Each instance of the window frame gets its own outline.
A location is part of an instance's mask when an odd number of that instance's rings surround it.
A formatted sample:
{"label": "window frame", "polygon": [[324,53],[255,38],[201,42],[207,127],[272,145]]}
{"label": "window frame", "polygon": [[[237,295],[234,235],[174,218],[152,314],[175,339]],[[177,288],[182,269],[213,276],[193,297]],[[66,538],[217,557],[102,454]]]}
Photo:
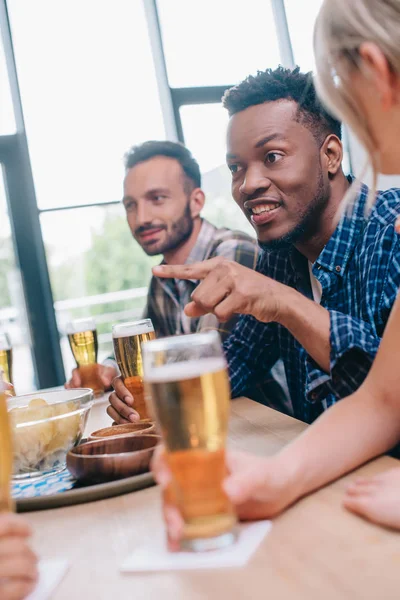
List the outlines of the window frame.
{"label": "window frame", "polygon": [[[31,333],[34,369],[39,387],[51,387],[63,384],[65,377],[51,286],[40,222],[41,213],[61,210],[110,205],[120,203],[117,199],[109,202],[50,208],[38,210],[25,126],[6,0],[0,0],[0,28],[5,54],[17,129],[16,135],[0,136],[0,162],[3,166],[7,198],[14,246],[22,277],[28,321]],[[143,0],[155,72],[167,138],[173,141],[185,142],[180,112],[180,108],[185,105],[219,103],[224,93],[231,85],[203,87],[171,88],[169,84],[160,22],[156,0]],[[294,57],[286,15],[284,0],[271,0],[282,66],[290,68],[294,67]]]}
{"label": "window frame", "polygon": [[0,24],[17,130],[15,134],[0,137],[0,161],[3,171],[6,196],[16,258],[21,272],[25,303],[32,344],[32,356],[35,375],[39,387],[51,387],[63,383],[64,372],[58,333],[53,304],[53,299],[40,225],[23,115],[6,1],[0,0]]}

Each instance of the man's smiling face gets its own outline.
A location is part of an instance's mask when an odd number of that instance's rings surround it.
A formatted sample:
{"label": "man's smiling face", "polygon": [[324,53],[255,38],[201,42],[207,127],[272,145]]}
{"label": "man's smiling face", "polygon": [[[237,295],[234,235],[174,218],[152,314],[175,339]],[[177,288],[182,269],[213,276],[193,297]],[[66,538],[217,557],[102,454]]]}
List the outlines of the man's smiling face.
{"label": "man's smiling face", "polygon": [[278,246],[283,243],[293,243],[315,233],[325,206],[329,200],[330,190],[328,172],[324,173],[321,164],[320,145],[308,126],[298,119],[298,104],[290,100],[280,100],[252,106],[234,114],[230,119],[227,140],[227,163],[232,175],[232,195],[256,231],[259,242],[264,246]]}
{"label": "man's smiling face", "polygon": [[128,223],[134,237],[148,255],[162,254],[181,246],[191,234],[193,229],[193,220],[190,208],[190,194],[187,188],[188,184],[181,166],[177,160],[163,156],[157,156],[138,164],[127,171],[124,182],[124,196],[123,201],[126,211]]}

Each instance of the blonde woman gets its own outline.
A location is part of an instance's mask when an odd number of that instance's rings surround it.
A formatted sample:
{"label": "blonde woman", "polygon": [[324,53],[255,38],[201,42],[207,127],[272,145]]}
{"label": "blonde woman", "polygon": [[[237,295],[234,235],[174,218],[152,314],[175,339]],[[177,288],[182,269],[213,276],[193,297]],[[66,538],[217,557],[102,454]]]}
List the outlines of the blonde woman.
{"label": "blonde woman", "polygon": [[[358,391],[330,408],[302,435],[273,458],[262,458],[251,455],[233,453],[228,458],[229,476],[225,482],[225,490],[236,505],[242,519],[272,517],[302,496],[351,470],[370,459],[389,450],[400,441],[400,301],[398,297],[393,309],[377,356],[369,375]],[[317,70],[317,85],[321,96],[331,110],[351,127],[367,150],[375,173],[400,174],[400,0],[324,0],[316,25],[315,46]],[[356,480],[348,489],[344,502],[347,508],[375,522],[400,529],[400,467],[373,478]],[[175,510],[167,505],[165,512],[172,544],[180,537],[181,521]],[[159,482],[164,486],[168,484],[169,474],[159,454],[154,467]]]}

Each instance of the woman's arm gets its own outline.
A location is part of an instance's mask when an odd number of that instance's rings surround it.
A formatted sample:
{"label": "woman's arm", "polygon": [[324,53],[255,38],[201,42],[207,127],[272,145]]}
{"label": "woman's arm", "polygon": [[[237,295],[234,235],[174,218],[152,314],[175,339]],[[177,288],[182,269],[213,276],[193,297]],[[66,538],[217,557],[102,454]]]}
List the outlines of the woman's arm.
{"label": "woman's arm", "polygon": [[273,458],[265,459],[261,474],[259,465],[253,470],[254,456],[242,455],[238,465],[231,467],[231,475],[226,482],[226,490],[236,504],[246,503],[241,516],[251,517],[251,513],[255,511],[258,516],[272,516],[302,496],[320,487],[393,447],[400,439],[400,302],[397,298],[377,355],[367,379],[357,392],[339,402],[327,411],[311,426],[293,442],[288,445]]}

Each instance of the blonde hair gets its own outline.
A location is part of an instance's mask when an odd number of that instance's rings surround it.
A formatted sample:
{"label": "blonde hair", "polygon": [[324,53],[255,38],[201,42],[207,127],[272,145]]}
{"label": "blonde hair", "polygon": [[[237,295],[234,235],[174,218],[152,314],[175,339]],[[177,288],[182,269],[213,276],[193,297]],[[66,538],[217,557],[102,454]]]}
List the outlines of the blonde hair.
{"label": "blonde hair", "polygon": [[314,32],[314,47],[316,66],[316,88],[323,102],[331,112],[348,125],[366,149],[373,171],[374,181],[373,192],[375,196],[376,181],[379,168],[379,163],[373,138],[365,118],[359,109],[352,91],[352,74],[355,69],[363,69],[367,75],[367,70],[360,60],[358,49],[363,42],[374,42],[384,54],[394,72],[400,73],[400,37],[399,33],[400,21],[400,0],[324,0],[317,19]]}

